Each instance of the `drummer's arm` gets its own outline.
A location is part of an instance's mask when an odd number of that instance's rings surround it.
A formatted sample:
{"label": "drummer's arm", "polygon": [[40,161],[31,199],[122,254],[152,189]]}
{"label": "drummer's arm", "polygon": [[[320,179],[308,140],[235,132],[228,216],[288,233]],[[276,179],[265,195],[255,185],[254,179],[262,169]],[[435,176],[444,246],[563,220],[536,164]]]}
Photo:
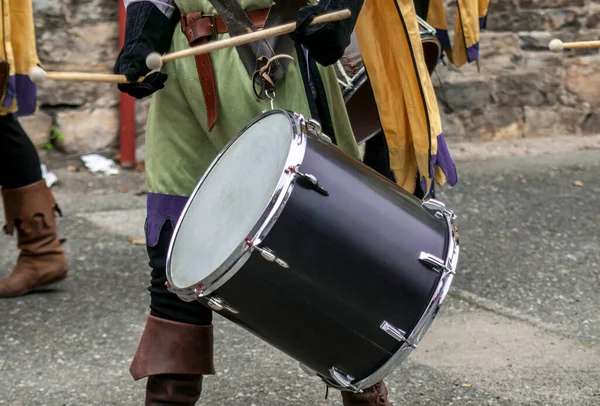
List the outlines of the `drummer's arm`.
{"label": "drummer's arm", "polygon": [[173,0],[123,0],[127,10],[125,28],[124,43],[113,69],[114,73],[124,75],[130,83],[118,85],[119,90],[139,99],[148,96],[164,87],[164,83],[167,79],[167,75],[161,72],[154,72],[146,77],[142,83],[138,83],[139,78],[147,75],[150,71],[146,62],[148,55],[154,52],[161,54],[169,51],[174,31],[179,19],[179,12]]}
{"label": "drummer's arm", "polygon": [[176,5],[174,0],[124,0],[124,4],[126,8],[131,4],[136,2],[145,1],[152,3],[169,19],[173,16],[177,9]]}

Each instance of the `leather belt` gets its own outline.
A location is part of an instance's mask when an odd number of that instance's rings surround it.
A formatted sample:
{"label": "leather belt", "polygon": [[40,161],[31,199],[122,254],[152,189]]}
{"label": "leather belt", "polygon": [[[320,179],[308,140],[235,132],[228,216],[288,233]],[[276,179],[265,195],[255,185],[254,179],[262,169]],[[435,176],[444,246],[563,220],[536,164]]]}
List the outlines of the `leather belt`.
{"label": "leather belt", "polygon": [[[223,20],[218,16],[207,14],[200,12],[194,12],[181,15],[181,28],[190,46],[196,46],[204,44],[216,39],[217,35],[227,33],[228,30]],[[206,106],[208,125],[208,131],[212,129],[218,118],[219,107],[218,104],[218,98],[210,54],[195,55],[196,66]],[[246,13],[248,17],[257,28],[263,28],[269,14],[270,9],[264,9]]]}

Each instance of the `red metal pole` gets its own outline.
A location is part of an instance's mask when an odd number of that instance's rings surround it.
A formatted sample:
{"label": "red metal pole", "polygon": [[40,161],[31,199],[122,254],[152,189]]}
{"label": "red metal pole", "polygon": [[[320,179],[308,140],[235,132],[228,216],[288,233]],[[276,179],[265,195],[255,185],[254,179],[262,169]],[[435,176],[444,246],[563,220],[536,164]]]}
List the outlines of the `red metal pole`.
{"label": "red metal pole", "polygon": [[[136,137],[135,108],[135,99],[124,93],[120,93],[120,157],[120,162],[122,167],[129,168],[135,165]],[[118,0],[119,24],[119,50],[123,47],[125,34],[126,12],[124,5],[123,0]]]}

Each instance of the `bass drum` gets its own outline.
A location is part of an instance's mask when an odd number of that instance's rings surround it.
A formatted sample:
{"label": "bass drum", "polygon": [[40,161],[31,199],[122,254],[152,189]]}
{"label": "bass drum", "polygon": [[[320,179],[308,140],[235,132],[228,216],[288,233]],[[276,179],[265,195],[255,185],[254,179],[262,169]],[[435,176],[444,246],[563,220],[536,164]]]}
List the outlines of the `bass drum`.
{"label": "bass drum", "polygon": [[[336,71],[346,105],[347,110],[354,134],[359,145],[381,132],[381,126],[374,96],[359,47],[355,32],[352,32],[351,43],[346,49],[341,61],[336,64]],[[421,39],[426,65],[431,76],[441,58],[441,46],[435,34],[436,30],[419,17],[418,18]]]}
{"label": "bass drum", "polygon": [[212,164],[192,194],[175,229],[167,259],[168,288],[186,302],[197,300],[301,363],[304,370],[320,376],[329,386],[355,392],[370,387],[385,377],[408,356],[429,328],[448,291],[457,265],[459,249],[453,214],[441,202],[430,200],[422,202],[332,144],[315,122],[307,122],[299,114],[274,109],[259,116],[229,144]]}

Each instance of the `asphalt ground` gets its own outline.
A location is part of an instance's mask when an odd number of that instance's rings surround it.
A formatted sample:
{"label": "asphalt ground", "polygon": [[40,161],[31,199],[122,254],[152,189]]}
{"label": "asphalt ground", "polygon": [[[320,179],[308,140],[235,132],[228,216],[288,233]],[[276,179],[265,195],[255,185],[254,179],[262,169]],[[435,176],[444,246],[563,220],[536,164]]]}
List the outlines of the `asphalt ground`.
{"label": "asphalt ground", "polygon": [[[386,379],[393,405],[600,405],[600,231],[600,149],[564,150],[560,149],[540,154],[473,154],[459,158],[459,186],[444,189],[438,197],[457,213],[462,247],[458,271],[446,303],[417,350]],[[46,157],[59,182],[52,188],[66,215],[58,221],[61,235],[65,237],[71,272],[69,278],[54,288],[17,298],[0,300],[0,405],[142,405],[145,381],[134,382],[128,372],[148,311],[149,270],[144,246],[133,244],[130,239],[143,237],[145,198],[142,174],[125,171],[111,178],[85,172],[69,173],[65,162]],[[216,375],[206,378],[200,405],[341,405],[339,393],[331,390],[326,400],[324,385],[303,373],[296,362],[218,315],[215,321]],[[0,239],[0,276],[9,274],[16,257],[15,240],[3,235]]]}

